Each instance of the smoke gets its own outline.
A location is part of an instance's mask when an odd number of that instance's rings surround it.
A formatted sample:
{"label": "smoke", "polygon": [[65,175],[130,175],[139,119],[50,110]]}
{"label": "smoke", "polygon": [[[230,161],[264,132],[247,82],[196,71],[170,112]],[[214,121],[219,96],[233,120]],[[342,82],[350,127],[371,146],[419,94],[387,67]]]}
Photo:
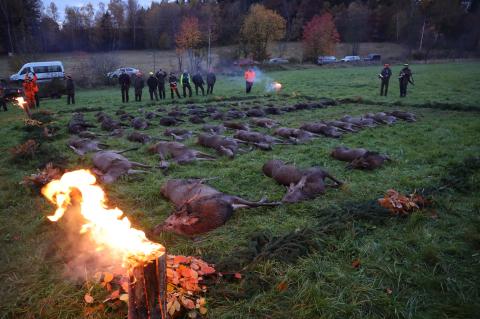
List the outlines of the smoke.
{"label": "smoke", "polygon": [[65,277],[80,283],[92,278],[98,272],[102,272],[107,271],[113,273],[123,273],[122,260],[119,256],[108,250],[108,248],[103,249],[96,244],[92,239],[89,232],[85,233],[80,232],[82,226],[86,221],[80,213],[80,205],[75,201],[65,213],[64,217],[57,222],[58,237],[54,247],[57,258],[61,260],[65,267],[63,273]]}
{"label": "smoke", "polygon": [[275,92],[275,88],[274,83],[276,83],[273,78],[269,76],[259,68],[255,67],[253,68],[256,74],[256,82],[260,87],[264,87],[264,92],[268,93]]}

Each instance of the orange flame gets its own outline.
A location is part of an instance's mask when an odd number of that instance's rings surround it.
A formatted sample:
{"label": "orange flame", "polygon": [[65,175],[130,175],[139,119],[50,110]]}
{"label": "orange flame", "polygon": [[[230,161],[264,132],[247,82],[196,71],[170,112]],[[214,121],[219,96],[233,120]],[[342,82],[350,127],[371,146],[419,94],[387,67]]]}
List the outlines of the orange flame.
{"label": "orange flame", "polygon": [[272,82],[271,85],[271,90],[273,90],[277,92],[279,92],[282,88],[282,84],[278,82]]}
{"label": "orange flame", "polygon": [[81,194],[80,209],[82,216],[86,219],[86,223],[81,227],[80,233],[84,233],[88,232],[98,246],[97,250],[108,248],[110,252],[118,254],[122,258],[124,267],[129,266],[134,266],[136,263],[144,261],[148,262],[165,253],[164,247],[147,239],[143,231],[131,227],[131,223],[126,216],[122,217],[123,213],[119,208],[110,209],[106,207],[105,200],[105,194],[101,187],[96,184],[96,177],[87,170],[78,170],[66,173],[58,180],[53,180],[42,189],[42,194],[53,203],[58,206],[53,216],[47,216],[51,221],[56,222],[66,213],[67,209],[71,202],[71,197],[73,189],[78,189]]}
{"label": "orange flame", "polygon": [[21,109],[25,109],[25,104],[27,103],[23,97],[18,97],[14,100],[16,100],[18,104]]}

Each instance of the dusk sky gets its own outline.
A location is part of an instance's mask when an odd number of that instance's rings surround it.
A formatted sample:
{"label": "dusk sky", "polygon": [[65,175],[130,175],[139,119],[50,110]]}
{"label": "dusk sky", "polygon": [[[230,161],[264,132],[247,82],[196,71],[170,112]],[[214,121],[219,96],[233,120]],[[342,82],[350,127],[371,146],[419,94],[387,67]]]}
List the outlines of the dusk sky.
{"label": "dusk sky", "polygon": [[[44,7],[46,7],[52,2],[54,2],[57,6],[59,10],[60,18],[62,21],[64,14],[64,10],[66,6],[81,6],[88,3],[92,3],[93,4],[95,9],[97,9],[98,3],[102,2],[106,4],[108,4],[109,0],[55,0],[42,0],[44,5]],[[141,6],[145,7],[149,7],[152,2],[154,2],[155,1],[149,0],[138,0],[138,2]],[[155,2],[161,2],[160,0],[159,0]]]}

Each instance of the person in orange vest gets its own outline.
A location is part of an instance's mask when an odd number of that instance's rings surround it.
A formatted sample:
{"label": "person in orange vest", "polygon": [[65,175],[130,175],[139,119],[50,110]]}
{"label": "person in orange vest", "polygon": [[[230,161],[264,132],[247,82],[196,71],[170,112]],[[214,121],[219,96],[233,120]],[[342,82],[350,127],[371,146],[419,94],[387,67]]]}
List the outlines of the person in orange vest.
{"label": "person in orange vest", "polygon": [[31,117],[30,114],[30,108],[34,108],[35,106],[35,96],[34,87],[31,80],[28,75],[27,73],[23,82],[24,93],[26,98],[26,102],[25,104],[21,106],[24,110],[29,118]]}
{"label": "person in orange vest", "polygon": [[247,94],[251,92],[252,87],[255,80],[256,75],[253,69],[251,68],[250,68],[245,71],[244,77],[246,81],[246,92]]}
{"label": "person in orange vest", "polygon": [[38,92],[39,92],[39,88],[37,82],[38,78],[36,74],[37,73],[33,73],[32,80],[32,84],[33,90],[35,94],[35,102],[37,109],[40,105],[40,102]]}

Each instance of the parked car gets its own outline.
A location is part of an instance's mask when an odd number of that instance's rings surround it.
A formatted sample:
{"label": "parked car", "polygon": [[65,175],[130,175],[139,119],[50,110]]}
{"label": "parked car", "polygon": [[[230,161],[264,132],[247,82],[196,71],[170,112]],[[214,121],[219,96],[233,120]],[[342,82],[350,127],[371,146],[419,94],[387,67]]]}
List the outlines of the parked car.
{"label": "parked car", "polygon": [[14,87],[10,85],[9,84],[6,80],[2,79],[0,81],[0,98],[2,98],[6,100],[7,101],[11,101],[18,97],[23,96],[23,89],[20,87]]}
{"label": "parked car", "polygon": [[108,73],[107,74],[106,76],[111,79],[118,78],[122,72],[124,72],[128,74],[130,76],[132,76],[140,72],[138,69],[130,67],[123,67],[125,68],[120,68]]}
{"label": "parked car", "polygon": [[58,61],[48,61],[46,62],[31,62],[23,65],[21,69],[16,73],[10,76],[10,81],[19,82],[24,80],[25,74],[30,73],[36,73],[39,83],[42,82],[50,81],[54,79],[64,79],[65,76],[64,69],[62,62]]}
{"label": "parked car", "polygon": [[267,62],[270,64],[282,64],[289,63],[289,60],[284,58],[272,58]]}
{"label": "parked car", "polygon": [[352,62],[361,61],[361,58],[358,56],[346,56],[342,59],[340,60],[343,62]]}
{"label": "parked car", "polygon": [[317,63],[320,65],[335,63],[337,62],[337,60],[335,56],[319,56],[317,60]]}
{"label": "parked car", "polygon": [[381,59],[381,55],[379,54],[368,54],[364,59],[364,61],[380,61]]}

